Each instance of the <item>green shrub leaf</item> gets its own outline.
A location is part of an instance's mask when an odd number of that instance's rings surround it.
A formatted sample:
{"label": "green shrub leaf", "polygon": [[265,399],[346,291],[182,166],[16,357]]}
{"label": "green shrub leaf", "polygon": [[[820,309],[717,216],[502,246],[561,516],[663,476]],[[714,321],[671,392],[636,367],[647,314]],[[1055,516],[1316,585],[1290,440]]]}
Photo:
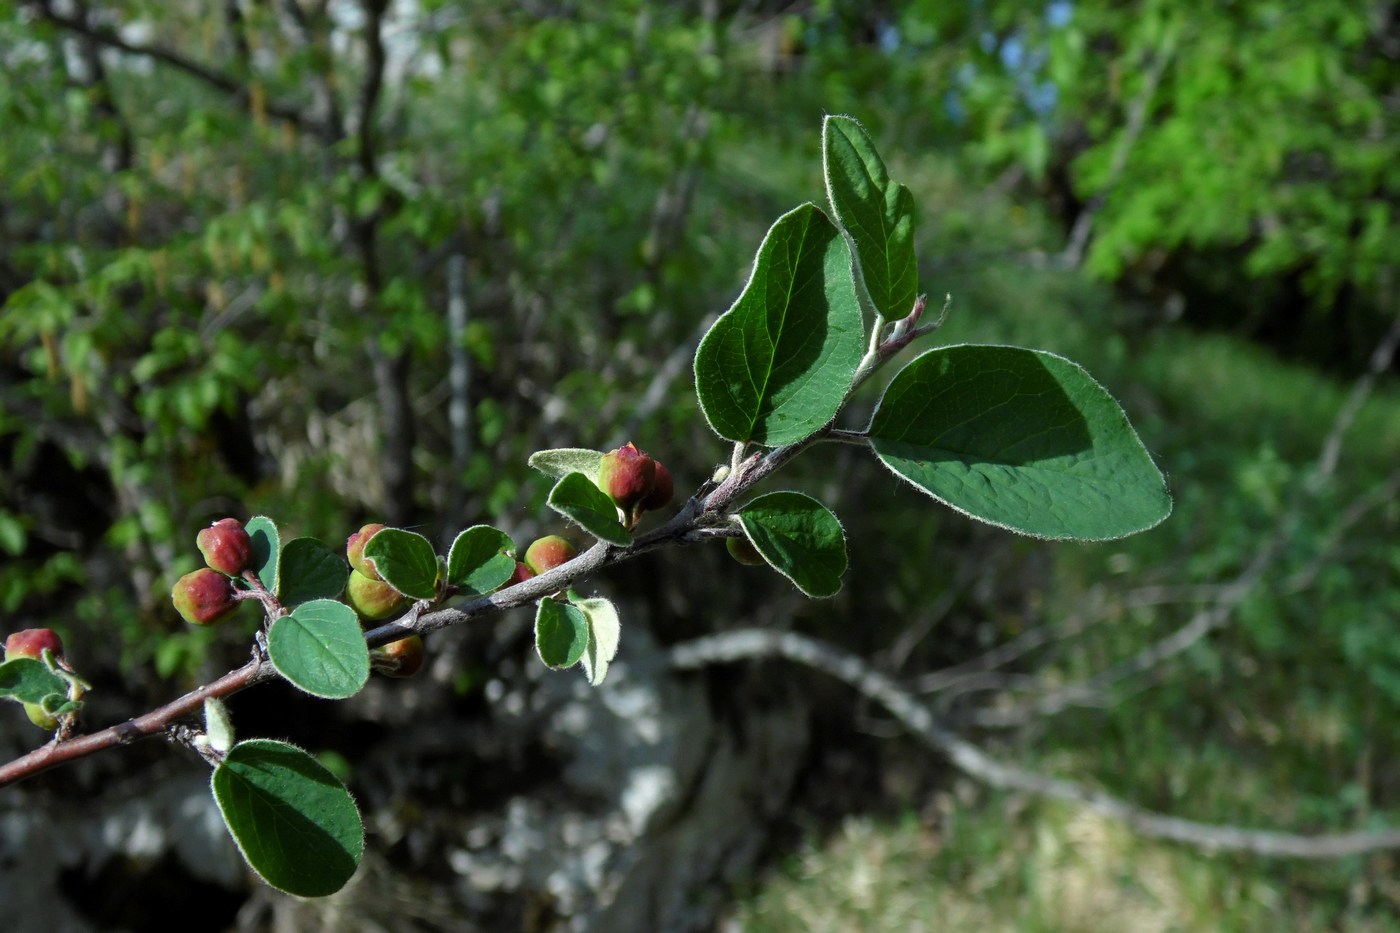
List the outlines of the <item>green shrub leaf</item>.
{"label": "green shrub leaf", "polygon": [[559,669],[570,667],[579,661],[588,646],[588,625],[586,617],[578,608],[550,597],[544,597],[539,601],[536,619],[536,646],[540,659],[549,667]]}
{"label": "green shrub leaf", "polygon": [[839,591],[847,563],[844,532],[838,518],[817,500],[798,492],[782,491],[760,496],[747,504],[739,511],[739,519],[746,536],[768,564],[792,581],[800,591],[812,598],[830,597]]}
{"label": "green shrub leaf", "polygon": [[916,358],[889,383],[869,431],[877,457],[890,469],[936,499],[969,516],[1017,532],[1050,539],[1103,540],[1126,536],[1159,524],[1172,510],[1163,478],[1116,401],[1077,364],[1050,353],[1011,347],[964,345],[931,350]]}
{"label": "green shrub leaf", "polygon": [[364,837],[363,824],[355,802],[340,780],[308,753],[285,742],[257,739],[236,744],[214,771],[211,782],[213,796],[233,838],[249,865],[270,885],[289,894],[305,897],[325,896],[340,890],[355,872],[363,852]]}
{"label": "green shrub leaf", "polygon": [[515,570],[516,562],[513,556],[514,545],[509,536],[495,528],[484,525],[477,525],[462,531],[455,539],[449,551],[447,579],[467,594],[486,594],[492,592],[510,579]]}
{"label": "green shrub leaf", "polygon": [[343,603],[330,599],[318,599],[301,604],[291,614],[275,620],[268,632],[269,657],[278,672],[292,684],[312,695],[332,699],[342,699],[354,695],[364,686],[370,671],[369,652],[355,611]]}
{"label": "green shrub leaf", "polygon": [[349,567],[346,559],[318,540],[310,537],[299,537],[282,545],[279,563],[279,601],[288,608],[313,599],[334,599],[341,595],[348,579]]}
{"label": "green shrub leaf", "polygon": [[278,591],[279,573],[280,537],[277,527],[271,519],[264,516],[254,516],[244,526],[251,540],[252,546],[251,568],[265,588],[276,596]]}
{"label": "green shrub leaf", "polygon": [[436,554],[428,539],[416,533],[394,528],[385,528],[376,533],[365,546],[364,555],[374,561],[375,568],[383,579],[400,592],[416,599],[433,599],[436,595],[436,584],[439,566]]}
{"label": "green shrub leaf", "polygon": [[548,505],[599,539],[620,546],[630,545],[632,540],[630,534],[617,517],[618,510],[612,499],[584,474],[575,472],[567,475],[556,484],[548,497]]}
{"label": "green shrub leaf", "polygon": [[620,622],[614,603],[604,598],[575,599],[571,602],[585,617],[588,630],[588,644],[580,659],[590,684],[596,686],[602,683],[607,673],[610,662],[617,655],[620,639]]}
{"label": "green shrub leaf", "polygon": [[759,249],[749,281],[735,304],[717,320],[702,340],[695,357],[696,388],[703,414],[714,431],[725,439],[775,446],[801,440],[827,424],[842,404],[864,349],[862,316],[853,281],[850,251],[841,233],[814,205],[805,203],[775,222]]}
{"label": "green shrub leaf", "polygon": [[56,695],[66,697],[68,685],[64,679],[50,670],[44,662],[35,658],[17,657],[0,664],[0,697],[26,703],[42,703],[49,696]]}
{"label": "green shrub leaf", "polygon": [[918,288],[914,243],[914,201],[907,186],[890,181],[885,167],[867,133],[856,120],[847,116],[827,116],[823,129],[823,161],[828,193],[834,217],[847,234],[857,259],[858,276],[875,311],[890,319],[905,317],[912,308]]}
{"label": "green shrub leaf", "polygon": [[531,455],[528,460],[528,465],[556,479],[561,479],[573,472],[582,473],[596,484],[599,476],[600,464],[604,454],[598,451],[578,448],[563,448],[539,451]]}

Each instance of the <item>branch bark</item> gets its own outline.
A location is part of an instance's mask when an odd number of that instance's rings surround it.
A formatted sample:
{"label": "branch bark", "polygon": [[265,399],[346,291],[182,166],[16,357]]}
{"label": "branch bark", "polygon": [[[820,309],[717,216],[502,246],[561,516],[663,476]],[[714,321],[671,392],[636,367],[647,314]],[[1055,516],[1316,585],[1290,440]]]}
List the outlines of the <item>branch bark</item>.
{"label": "branch bark", "polygon": [[924,743],[944,755],[962,771],[991,786],[1074,803],[1105,816],[1122,821],[1143,835],[1179,842],[1212,851],[1242,851],[1264,856],[1309,859],[1330,859],[1400,848],[1400,829],[1309,835],[1250,829],[1229,825],[1203,823],[1157,813],[1081,784],[1043,775],[996,759],[943,725],[915,696],[859,658],[824,643],[790,632],[750,629],[708,636],[673,647],[669,656],[673,668],[692,671],[713,664],[780,657],[832,675],[867,698],[881,704]]}

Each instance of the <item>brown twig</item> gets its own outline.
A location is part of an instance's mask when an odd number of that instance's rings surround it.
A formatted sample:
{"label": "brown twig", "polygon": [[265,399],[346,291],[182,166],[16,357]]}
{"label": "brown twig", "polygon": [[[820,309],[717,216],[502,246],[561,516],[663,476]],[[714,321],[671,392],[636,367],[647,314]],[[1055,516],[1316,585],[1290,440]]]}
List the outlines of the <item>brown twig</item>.
{"label": "brown twig", "polygon": [[868,698],[886,707],[905,727],[972,777],[992,786],[1075,803],[1100,814],[1121,821],[1143,835],[1179,842],[1212,851],[1237,851],[1275,857],[1327,860],[1400,847],[1400,829],[1309,835],[1250,829],[1236,826],[1202,823],[1153,812],[1084,785],[1044,775],[998,760],[948,729],[912,694],[860,658],[806,636],[767,629],[734,630],[679,644],[670,650],[670,663],[679,670],[694,670],[709,665],[778,656],[830,674]]}

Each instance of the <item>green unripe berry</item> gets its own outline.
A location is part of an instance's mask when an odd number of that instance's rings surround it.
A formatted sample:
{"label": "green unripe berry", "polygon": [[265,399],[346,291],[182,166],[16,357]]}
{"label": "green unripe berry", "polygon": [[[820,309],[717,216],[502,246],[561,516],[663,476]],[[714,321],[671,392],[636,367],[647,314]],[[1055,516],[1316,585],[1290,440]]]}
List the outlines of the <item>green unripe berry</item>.
{"label": "green unripe berry", "polygon": [[28,717],[33,724],[47,731],[51,732],[57,729],[59,722],[58,717],[48,712],[40,705],[36,703],[25,702],[23,706]]}
{"label": "green unripe berry", "polygon": [[4,658],[8,660],[18,658],[42,659],[42,653],[46,648],[57,657],[63,656],[63,646],[60,638],[53,630],[45,628],[36,628],[18,631],[7,637],[4,646]]}
{"label": "green unripe berry", "polygon": [[242,523],[233,518],[225,518],[202,530],[197,535],[197,545],[209,568],[230,576],[238,576],[250,566],[252,558],[252,542]]}
{"label": "green unripe berry", "polygon": [[364,621],[381,621],[392,616],[404,607],[408,601],[406,597],[383,580],[370,578],[357,570],[350,573],[346,591],[346,601]]}
{"label": "green unripe berry", "polygon": [[374,565],[373,561],[365,558],[363,552],[365,546],[378,531],[383,530],[386,526],[380,523],[371,523],[365,525],[347,539],[347,557],[353,569],[368,578],[377,581],[382,579]]}
{"label": "green unripe berry", "polygon": [[733,559],[742,564],[749,566],[763,566],[767,563],[755,547],[747,537],[728,537],[726,541],[726,548]]}
{"label": "green unripe berry", "polygon": [[655,461],[630,443],[605,455],[600,462],[598,485],[624,513],[630,516],[636,511],[639,505],[652,491],[655,481]]}
{"label": "green unripe berry", "polygon": [[223,574],[210,568],[202,568],[181,577],[172,589],[172,600],[176,609],[188,623],[198,625],[212,625],[229,616],[238,606],[231,579]]}
{"label": "green unripe berry", "polygon": [[424,645],[421,636],[414,634],[376,649],[372,653],[372,663],[375,671],[386,676],[404,678],[411,677],[419,671],[424,663],[425,655]]}
{"label": "green unripe berry", "polygon": [[550,535],[538,539],[529,546],[524,557],[524,562],[534,574],[542,574],[571,560],[577,553],[576,548],[566,539],[558,535]]}

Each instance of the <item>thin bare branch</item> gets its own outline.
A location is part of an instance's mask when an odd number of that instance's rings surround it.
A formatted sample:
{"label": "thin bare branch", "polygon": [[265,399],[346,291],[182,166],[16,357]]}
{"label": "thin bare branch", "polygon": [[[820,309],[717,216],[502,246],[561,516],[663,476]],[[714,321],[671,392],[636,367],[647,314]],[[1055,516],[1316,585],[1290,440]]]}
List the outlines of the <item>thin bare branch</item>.
{"label": "thin bare branch", "polygon": [[[112,28],[89,23],[85,18],[71,16],[59,12],[47,1],[30,5],[42,19],[77,35],[86,37],[112,49],[158,62],[196,79],[208,86],[233,97],[246,107],[250,106],[251,100],[250,90],[246,84],[225,72],[199,62],[181,53],[159,45],[128,41]],[[326,127],[308,117],[296,108],[269,100],[264,107],[267,114],[300,130],[319,136],[326,135]]]}
{"label": "thin bare branch", "polygon": [[1400,829],[1332,834],[1304,835],[1197,822],[1153,812],[1084,785],[1044,775],[996,759],[945,727],[914,695],[858,657],[797,633],[749,628],[708,636],[674,646],[669,653],[672,666],[684,670],[744,660],[780,657],[832,675],[866,697],[886,707],[911,732],[966,773],[991,786],[1074,803],[1124,823],[1145,836],[1175,841],[1212,851],[1242,851],[1264,856],[1327,860],[1400,847]]}

